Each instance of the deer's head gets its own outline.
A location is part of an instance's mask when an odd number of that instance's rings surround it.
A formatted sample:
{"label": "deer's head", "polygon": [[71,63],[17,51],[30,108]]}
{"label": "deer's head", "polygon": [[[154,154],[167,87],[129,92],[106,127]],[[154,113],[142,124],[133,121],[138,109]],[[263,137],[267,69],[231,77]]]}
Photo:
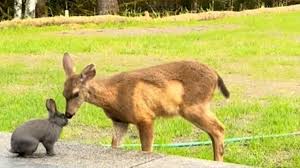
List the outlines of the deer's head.
{"label": "deer's head", "polygon": [[72,59],[68,53],[65,53],[63,59],[63,65],[66,76],[66,79],[64,85],[64,89],[63,94],[66,100],[66,109],[65,114],[67,118],[72,118],[75,114],[78,109],[81,105],[86,99],[88,95],[88,91],[87,84],[90,80],[94,78],[96,74],[95,65],[91,64],[87,66],[78,74],[76,74]]}

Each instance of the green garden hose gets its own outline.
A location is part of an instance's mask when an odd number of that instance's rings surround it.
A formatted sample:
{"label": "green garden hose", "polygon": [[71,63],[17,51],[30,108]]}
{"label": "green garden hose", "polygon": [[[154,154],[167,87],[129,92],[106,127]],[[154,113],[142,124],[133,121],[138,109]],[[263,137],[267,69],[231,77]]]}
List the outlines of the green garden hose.
{"label": "green garden hose", "polygon": [[[278,134],[266,135],[252,136],[246,137],[232,138],[226,139],[224,140],[225,144],[237,142],[247,141],[260,139],[271,138],[277,138],[282,137],[295,136],[300,135],[300,132],[292,132],[294,133]],[[209,145],[213,142],[209,141],[201,141],[199,142],[189,142],[183,143],[165,144],[153,144],[153,147],[187,147],[200,146]],[[124,147],[138,147],[141,145],[139,144],[125,144],[121,146]],[[106,146],[111,146],[109,145],[103,145]]]}

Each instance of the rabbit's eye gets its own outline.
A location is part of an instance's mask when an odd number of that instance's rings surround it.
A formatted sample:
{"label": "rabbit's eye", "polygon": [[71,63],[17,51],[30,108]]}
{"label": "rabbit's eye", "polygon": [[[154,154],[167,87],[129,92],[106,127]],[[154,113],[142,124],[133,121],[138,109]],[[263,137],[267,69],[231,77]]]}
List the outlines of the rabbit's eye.
{"label": "rabbit's eye", "polygon": [[60,118],[64,118],[66,116],[62,113],[58,112],[57,114],[56,112],[56,117]]}

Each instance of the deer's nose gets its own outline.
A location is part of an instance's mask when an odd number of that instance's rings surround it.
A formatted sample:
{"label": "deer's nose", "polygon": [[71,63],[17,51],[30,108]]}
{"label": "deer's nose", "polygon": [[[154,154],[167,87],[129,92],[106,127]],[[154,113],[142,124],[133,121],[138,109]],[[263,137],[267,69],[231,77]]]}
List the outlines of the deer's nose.
{"label": "deer's nose", "polygon": [[69,119],[70,119],[74,116],[72,114],[68,113],[66,113],[65,116]]}

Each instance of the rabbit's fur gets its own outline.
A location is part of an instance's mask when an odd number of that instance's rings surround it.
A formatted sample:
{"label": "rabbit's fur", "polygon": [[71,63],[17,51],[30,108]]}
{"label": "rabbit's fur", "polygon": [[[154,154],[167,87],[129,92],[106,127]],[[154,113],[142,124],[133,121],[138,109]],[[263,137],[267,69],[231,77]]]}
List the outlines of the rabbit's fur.
{"label": "rabbit's fur", "polygon": [[64,114],[57,111],[56,104],[53,99],[47,99],[46,104],[47,109],[49,114],[49,118],[42,120],[43,119],[33,120],[29,121],[18,127],[13,133],[11,137],[11,147],[10,152],[19,154],[19,156],[25,156],[32,155],[36,150],[40,141],[46,149],[48,155],[52,156],[55,155],[53,147],[55,143],[58,139],[63,127],[67,125],[68,121]]}

